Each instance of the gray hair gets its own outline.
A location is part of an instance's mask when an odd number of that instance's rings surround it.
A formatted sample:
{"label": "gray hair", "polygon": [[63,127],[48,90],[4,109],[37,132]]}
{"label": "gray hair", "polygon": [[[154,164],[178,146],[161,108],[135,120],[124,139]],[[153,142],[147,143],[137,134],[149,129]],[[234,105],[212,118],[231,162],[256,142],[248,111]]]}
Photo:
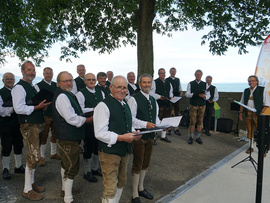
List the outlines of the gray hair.
{"label": "gray hair", "polygon": [[139,82],[141,82],[142,78],[147,77],[148,77],[152,80],[150,81],[153,81],[153,79],[151,75],[147,73],[142,74],[139,78]]}
{"label": "gray hair", "polygon": [[22,70],[24,71],[25,69],[25,64],[29,63],[33,65],[34,65],[31,61],[27,60],[29,61],[26,61],[22,64],[21,69]]}

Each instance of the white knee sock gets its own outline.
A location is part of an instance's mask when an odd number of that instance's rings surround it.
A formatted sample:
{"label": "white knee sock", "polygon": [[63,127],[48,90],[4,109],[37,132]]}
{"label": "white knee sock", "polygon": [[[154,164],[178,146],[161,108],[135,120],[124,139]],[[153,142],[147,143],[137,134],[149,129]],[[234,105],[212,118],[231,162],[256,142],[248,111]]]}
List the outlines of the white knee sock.
{"label": "white knee sock", "polygon": [[32,169],[31,181],[32,185],[34,183],[35,173],[35,169]]}
{"label": "white knee sock", "polygon": [[65,171],[61,166],[61,171],[62,185],[62,190],[65,191],[65,180],[64,175],[65,177],[64,173]]}
{"label": "white knee sock", "polygon": [[92,170],[94,170],[94,171],[98,170],[99,166],[99,156],[94,154],[92,154],[93,160]]}
{"label": "white knee sock", "polygon": [[15,153],[14,155],[15,163],[15,167],[18,168],[22,165],[22,154],[16,155]]}
{"label": "white knee sock", "polygon": [[165,138],[166,136],[166,131],[162,131],[161,134],[161,138]]}
{"label": "white knee sock", "polygon": [[73,201],[72,190],[74,180],[72,179],[66,178],[65,183],[64,181],[65,185],[65,191],[64,202],[67,203],[71,203],[69,202]]}
{"label": "white knee sock", "polygon": [[41,157],[45,158],[46,144],[44,144],[40,146],[40,151]]}
{"label": "white knee sock", "polygon": [[84,170],[85,174],[86,174],[91,171],[91,159],[84,159]]}
{"label": "white knee sock", "polygon": [[30,169],[26,164],[25,171],[25,176],[24,189],[24,193],[28,193],[31,189],[32,191],[32,171],[34,170],[30,170]]}
{"label": "white knee sock", "polygon": [[139,182],[140,174],[133,174],[132,177],[132,181],[133,195],[133,199],[139,196],[138,192],[138,188]]}
{"label": "white knee sock", "polygon": [[10,162],[10,156],[2,156],[2,161],[3,169],[8,168],[6,169],[10,170],[10,166],[9,168]]}
{"label": "white knee sock", "polygon": [[139,191],[143,191],[144,189],[144,179],[146,174],[146,170],[141,170],[140,174],[139,185]]}
{"label": "white knee sock", "polygon": [[50,142],[51,151],[51,155],[55,155],[57,152],[57,147],[56,143],[54,143]]}
{"label": "white knee sock", "polygon": [[[249,146],[251,146],[252,149],[253,147],[253,138],[252,138],[250,139],[249,140]],[[251,144],[252,145],[250,145],[250,144]]]}
{"label": "white knee sock", "polygon": [[115,196],[115,198],[113,198],[113,199],[115,203],[119,203],[119,201],[121,197],[123,189],[124,188],[118,189],[120,188],[117,188],[117,192]]}

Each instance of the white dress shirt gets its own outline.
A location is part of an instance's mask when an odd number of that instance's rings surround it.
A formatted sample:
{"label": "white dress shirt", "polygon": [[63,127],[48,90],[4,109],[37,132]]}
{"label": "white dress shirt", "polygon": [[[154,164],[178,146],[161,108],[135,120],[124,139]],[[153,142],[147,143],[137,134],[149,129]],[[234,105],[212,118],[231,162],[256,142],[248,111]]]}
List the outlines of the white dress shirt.
{"label": "white dress shirt", "polygon": [[[157,100],[161,98],[161,95],[157,94],[156,91],[156,84],[154,80],[152,83],[152,84],[150,92],[151,97],[152,96]],[[170,98],[168,98],[169,100],[172,96],[173,98],[173,89],[171,83],[168,84],[170,84],[170,88],[169,95]]]}
{"label": "white dress shirt", "polygon": [[[19,84],[16,84],[11,91],[12,99],[13,103],[13,107],[14,109],[17,114],[26,115],[31,115],[34,110],[34,106],[30,106],[26,105],[26,101],[25,100],[26,96],[26,92],[23,86]],[[34,88],[36,88],[33,85],[31,86]]]}
{"label": "white dress shirt", "polygon": [[[219,96],[216,86],[214,92],[213,102],[214,102],[218,101],[219,97]],[[206,89],[207,89],[212,85],[208,85],[206,82]],[[210,95],[209,99],[211,96],[211,94],[209,90]]]}
{"label": "white dress shirt", "polygon": [[[104,102],[100,102],[96,107],[94,110],[94,115],[93,119],[95,134],[96,138],[101,141],[109,145],[106,146],[110,147],[117,142],[118,134],[112,131],[109,131],[109,123],[110,113],[109,109],[105,103]],[[132,118],[132,132],[136,131],[135,130],[133,126],[140,126],[140,125],[137,120],[133,120]],[[122,106],[125,102],[123,101],[119,101],[121,104]],[[140,127],[143,128],[143,127],[144,126]]]}
{"label": "white dress shirt", "polygon": [[[264,88],[263,97],[263,106],[267,106],[270,107],[270,100],[268,92],[266,89],[267,88]],[[255,108],[254,101],[255,100],[248,100],[247,106],[251,108]],[[252,90],[250,88],[250,93],[249,97],[253,97],[253,92],[256,90],[257,86]],[[244,92],[243,92],[240,102],[244,104]],[[261,113],[260,111],[259,113]]]}
{"label": "white dress shirt", "polygon": [[[77,86],[75,80],[73,80],[73,87],[71,91],[74,95],[78,92]],[[83,78],[79,76],[79,77],[84,81],[84,78]]]}
{"label": "white dress shirt", "polygon": [[[135,123],[139,124],[139,126],[135,126],[134,124],[134,127],[135,129],[146,128],[148,127],[146,127],[147,125],[147,121],[143,121],[136,118],[137,114],[137,110],[138,106],[136,101],[134,97],[132,97],[127,101],[129,102],[127,102],[131,110],[132,116],[134,118],[131,118],[138,121]],[[159,111],[159,107],[155,99],[156,107],[156,124],[159,124],[160,122],[158,115]],[[149,94],[147,94],[142,91],[140,91],[147,99],[149,102]]]}
{"label": "white dress shirt", "polygon": [[[4,103],[2,98],[0,94],[0,116],[3,117],[8,117],[12,115],[10,114],[14,112],[13,107],[4,107],[2,106],[3,104]],[[7,89],[11,90],[10,88],[6,87]]]}
{"label": "white dress shirt", "polygon": [[[88,112],[94,111],[94,108],[89,108],[85,107],[85,98],[82,92],[80,90],[76,95],[78,101],[82,109],[83,113],[87,113]],[[91,89],[87,87],[85,88],[90,92],[94,94],[96,92],[94,87],[94,89]],[[103,100],[105,97],[105,93],[104,95],[103,91],[101,91]]]}
{"label": "white dress shirt", "polygon": [[61,93],[57,98],[55,102],[55,106],[58,112],[65,120],[68,124],[78,127],[78,128],[82,126],[85,122],[86,118],[78,115],[75,112],[74,108],[73,108],[69,99],[64,93]]}
{"label": "white dress shirt", "polygon": [[[130,93],[128,89],[128,93],[126,97],[125,98],[126,102],[127,101],[132,97],[130,94]],[[127,83],[135,90],[133,91],[137,90],[137,86],[135,84]]]}
{"label": "white dress shirt", "polygon": [[[190,81],[187,86],[187,88],[185,96],[188,98],[192,98],[194,93],[191,93],[191,88]],[[206,98],[204,99],[208,100],[210,97],[210,92],[207,92],[206,90]],[[199,81],[199,82],[195,81],[199,84],[201,81]]]}

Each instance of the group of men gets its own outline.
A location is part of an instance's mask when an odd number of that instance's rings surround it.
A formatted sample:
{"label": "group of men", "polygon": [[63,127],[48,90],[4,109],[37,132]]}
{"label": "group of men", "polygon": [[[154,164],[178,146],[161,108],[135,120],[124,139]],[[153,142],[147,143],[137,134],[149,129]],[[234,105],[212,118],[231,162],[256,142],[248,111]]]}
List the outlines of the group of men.
{"label": "group of men", "polygon": [[[45,150],[49,132],[51,132],[50,144],[51,148],[50,159],[61,159],[61,172],[62,186],[61,195],[66,203],[74,202],[73,195],[79,193],[78,189],[73,188],[74,179],[79,171],[80,154],[79,146],[83,140],[84,177],[87,181],[98,182],[96,175],[103,177],[104,188],[102,202],[107,203],[117,203],[121,197],[122,192],[127,180],[127,166],[132,149],[133,154],[132,177],[133,193],[131,203],[141,203],[140,196],[149,199],[154,199],[153,195],[144,188],[144,181],[150,162],[153,147],[156,137],[155,133],[142,133],[147,129],[154,128],[163,118],[171,117],[171,106],[174,107],[174,115],[179,116],[179,102],[173,104],[169,101],[174,97],[182,95],[182,91],[180,79],[176,77],[176,68],[170,68],[170,77],[165,78],[165,69],[161,68],[157,71],[159,76],[155,81],[150,74],[142,74],[138,80],[138,84],[135,84],[135,75],[132,71],[127,74],[127,79],[122,76],[114,76],[112,71],[98,73],[97,77],[91,73],[86,73],[84,65],[77,65],[78,77],[74,79],[70,73],[66,71],[60,72],[57,77],[57,83],[52,81],[53,71],[50,67],[44,68],[44,79],[36,85],[32,83],[36,75],[34,64],[30,61],[25,61],[21,67],[23,78],[14,86],[15,79],[13,73],[5,73],[3,77],[4,86],[0,91],[1,139],[2,151],[3,179],[10,179],[9,166],[10,154],[13,145],[15,161],[15,173],[25,173],[25,181],[22,196],[30,200],[40,200],[44,198],[40,193],[44,192],[45,188],[36,184],[34,180],[36,167],[45,165]],[[196,69],[195,80],[190,82],[187,87],[186,97],[190,98],[190,130],[188,143],[192,144],[196,132],[196,142],[202,145],[201,133],[204,126],[206,135],[210,136],[210,119],[213,109],[213,102],[218,101],[218,93],[216,87],[211,85],[212,79],[211,75],[206,77],[206,82],[201,81],[202,71]],[[245,90],[242,99],[249,106],[253,97],[255,108],[259,108],[261,115],[265,110],[269,101],[269,97],[261,87],[256,87],[258,81],[256,77],[252,76],[249,82],[253,84],[255,78],[255,84],[251,86],[250,91]],[[54,94],[51,102],[44,100],[35,105],[30,104],[32,100],[42,88]],[[27,151],[26,167],[24,168],[21,161],[22,157],[23,139],[24,139]],[[161,132],[161,140],[170,143],[167,135],[171,135],[171,129]],[[178,127],[173,133],[181,135]],[[256,115],[247,116],[254,120]],[[195,133],[195,123],[198,127]],[[239,112],[243,113],[243,107]],[[60,155],[57,154],[57,146]],[[257,101],[262,102],[258,105]]]}

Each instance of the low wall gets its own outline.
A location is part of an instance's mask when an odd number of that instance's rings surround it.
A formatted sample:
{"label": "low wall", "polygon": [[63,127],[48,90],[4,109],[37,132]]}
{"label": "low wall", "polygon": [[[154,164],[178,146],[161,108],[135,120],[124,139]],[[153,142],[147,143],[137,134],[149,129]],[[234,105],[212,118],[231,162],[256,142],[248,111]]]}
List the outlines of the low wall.
{"label": "low wall", "polygon": [[[219,105],[221,109],[220,116],[222,118],[229,118],[233,120],[233,130],[236,129],[237,122],[238,116],[238,111],[232,110],[231,109],[231,104],[233,101],[234,100],[240,101],[242,93],[243,92],[219,92],[219,99],[217,102]],[[189,106],[189,98],[184,97],[185,93],[184,91],[182,99],[180,101],[180,110],[184,110],[185,109]],[[239,129],[246,129],[246,125],[245,120],[243,121],[239,121]]]}

